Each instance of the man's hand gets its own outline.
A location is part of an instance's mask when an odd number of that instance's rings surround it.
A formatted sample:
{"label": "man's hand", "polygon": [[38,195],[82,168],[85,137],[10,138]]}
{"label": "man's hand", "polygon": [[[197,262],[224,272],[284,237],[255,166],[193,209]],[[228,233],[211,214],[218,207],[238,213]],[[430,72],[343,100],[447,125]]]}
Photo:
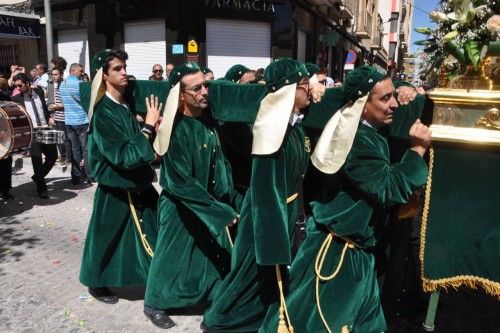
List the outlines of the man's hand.
{"label": "man's hand", "polygon": [[312,98],[313,103],[317,103],[320,102],[321,99],[325,92],[326,86],[318,82],[316,83],[311,83],[310,81],[309,88],[309,92]]}
{"label": "man's hand", "polygon": [[406,86],[402,86],[397,89],[396,88],[398,104],[402,105],[406,105],[408,104],[415,99],[418,93],[416,89],[413,87]]}
{"label": "man's hand", "polygon": [[422,158],[430,144],[431,140],[431,131],[428,126],[421,123],[420,119],[417,119],[410,129],[409,132],[411,143],[411,149],[418,153]]}
{"label": "man's hand", "polygon": [[55,124],[55,122],[53,118],[51,116],[48,121],[48,125],[50,126],[54,126]]}
{"label": "man's hand", "polygon": [[228,226],[229,226],[229,227],[237,224],[239,220],[240,216],[241,215],[237,215],[235,219],[234,218]]}
{"label": "man's hand", "polygon": [[160,112],[163,107],[163,103],[158,104],[158,97],[151,94],[150,99],[146,96],[145,100],[147,111],[146,117],[145,119],[145,123],[154,127],[156,124],[160,116]]}

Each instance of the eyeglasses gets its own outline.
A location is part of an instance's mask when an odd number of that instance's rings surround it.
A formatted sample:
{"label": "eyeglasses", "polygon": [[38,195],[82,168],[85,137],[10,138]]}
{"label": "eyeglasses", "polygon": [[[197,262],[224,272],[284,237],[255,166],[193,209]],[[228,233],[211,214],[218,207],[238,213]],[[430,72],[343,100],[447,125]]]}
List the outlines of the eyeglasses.
{"label": "eyeglasses", "polygon": [[308,86],[309,84],[309,80],[299,83],[297,83],[297,87],[302,86]]}
{"label": "eyeglasses", "polygon": [[195,94],[199,94],[202,91],[203,87],[206,88],[208,88],[208,82],[204,82],[204,83],[197,85],[192,88],[187,89],[189,88],[183,89],[186,91],[191,91],[195,93]]}
{"label": "eyeglasses", "polygon": [[162,73],[165,71],[161,70],[153,70],[153,72],[158,72]]}
{"label": "eyeglasses", "polygon": [[19,87],[17,88],[21,88],[25,85],[23,84],[16,84],[13,86]]}
{"label": "eyeglasses", "polygon": [[319,81],[317,82],[325,86],[327,85],[327,80],[326,79],[324,80]]}

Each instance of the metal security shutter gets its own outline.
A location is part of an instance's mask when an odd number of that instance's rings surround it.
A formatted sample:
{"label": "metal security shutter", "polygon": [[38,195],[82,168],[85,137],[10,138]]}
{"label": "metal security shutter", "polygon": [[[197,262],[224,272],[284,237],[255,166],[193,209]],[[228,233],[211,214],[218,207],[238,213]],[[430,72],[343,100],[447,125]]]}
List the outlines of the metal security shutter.
{"label": "metal security shutter", "polygon": [[85,29],[76,29],[74,30],[62,30],[57,32],[58,41],[57,44],[57,49],[58,55],[64,58],[67,62],[67,68],[65,72],[65,77],[69,76],[69,68],[72,63],[80,63],[84,68],[85,72],[90,74],[89,59],[89,52],[87,32]]}
{"label": "metal security shutter", "polygon": [[302,63],[305,63],[306,53],[306,42],[307,36],[305,32],[298,30],[297,33],[297,60]]}
{"label": "metal security shutter", "polygon": [[242,64],[251,69],[265,68],[271,61],[271,25],[267,23],[247,21],[216,19],[207,19],[206,35],[208,67],[213,71],[216,78],[223,77],[228,69],[235,64]]}
{"label": "metal security shutter", "polygon": [[164,68],[166,61],[165,23],[164,20],[154,20],[150,21],[146,21],[129,23],[125,23],[124,28],[125,50],[128,54],[127,69],[127,73],[136,77],[136,79],[148,79],[152,74],[152,68],[154,64],[161,64]]}

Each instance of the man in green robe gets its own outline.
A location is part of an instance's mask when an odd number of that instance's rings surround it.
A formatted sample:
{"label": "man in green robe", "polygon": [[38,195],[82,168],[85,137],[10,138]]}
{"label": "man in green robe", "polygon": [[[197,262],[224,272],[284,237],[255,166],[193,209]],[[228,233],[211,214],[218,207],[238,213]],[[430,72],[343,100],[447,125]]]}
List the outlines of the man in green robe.
{"label": "man in green robe", "polygon": [[[312,203],[312,217],[308,220],[307,237],[290,269],[290,292],[286,299],[289,317],[287,319],[297,332],[383,332],[386,328],[380,301],[374,266],[373,248],[376,242],[374,229],[385,209],[395,204],[406,202],[413,191],[424,185],[427,177],[427,167],[423,156],[430,142],[430,130],[417,119],[410,130],[411,148],[406,151],[399,163],[390,163],[390,153],[386,138],[379,133],[380,129],[392,122],[393,112],[398,105],[393,95],[394,89],[392,81],[371,67],[363,66],[348,74],[343,88],[344,100],[347,104],[325,127],[312,158],[314,165],[324,172],[329,173],[322,198]],[[275,332],[280,320],[276,306],[271,306],[260,332]],[[354,132],[353,140],[345,140]]]}
{"label": "man in green robe", "polygon": [[172,87],[167,100],[167,105],[154,146],[158,154],[162,155],[160,181],[162,189],[158,204],[159,235],[149,275],[146,291],[144,313],[157,326],[163,328],[172,327],[173,323],[165,310],[176,308],[184,308],[206,303],[213,299],[213,293],[229,270],[231,243],[226,227],[237,222],[237,214],[230,205],[234,194],[231,177],[231,172],[222,153],[218,135],[206,109],[208,105],[206,79],[197,64],[187,63],[174,68],[169,80]]}
{"label": "man in green robe", "polygon": [[151,258],[157,235],[156,210],[157,192],[152,185],[154,171],[150,165],[155,156],[149,140],[154,125],[158,118],[161,107],[156,99],[146,99],[147,111],[145,123],[146,129],[142,131],[131,108],[125,103],[124,92],[128,82],[126,68],[127,53],[121,51],[107,50],[97,54],[93,61],[94,68],[99,69],[94,79],[89,116],[91,120],[88,139],[89,165],[98,184],[95,194],[92,214],[86,237],[80,273],[80,282],[89,287],[89,293],[104,303],[117,303],[118,297],[111,292],[108,287],[145,286],[149,269]]}
{"label": "man in green robe", "polygon": [[249,332],[258,331],[269,305],[279,301],[278,279],[286,284],[286,266],[292,262],[291,243],[298,210],[298,188],[305,171],[309,155],[307,151],[304,132],[300,124],[303,115],[299,112],[310,103],[309,77],[306,68],[295,60],[284,58],[271,63],[266,69],[264,77],[268,92],[262,101],[253,127],[252,158],[252,171],[249,189],[246,193],[241,210],[241,216],[231,259],[231,271],[223,281],[216,294],[211,306],[205,313],[202,329],[208,332]]}

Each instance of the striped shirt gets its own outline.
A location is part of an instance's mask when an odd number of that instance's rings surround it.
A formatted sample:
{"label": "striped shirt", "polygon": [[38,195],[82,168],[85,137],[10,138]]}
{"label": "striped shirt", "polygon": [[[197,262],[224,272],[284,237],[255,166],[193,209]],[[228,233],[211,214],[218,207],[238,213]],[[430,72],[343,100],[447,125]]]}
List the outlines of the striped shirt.
{"label": "striped shirt", "polygon": [[88,117],[86,113],[83,109],[81,105],[79,90],[79,85],[81,81],[75,75],[71,75],[61,83],[59,87],[60,95],[64,106],[65,120],[65,125],[83,125],[89,123]]}
{"label": "striped shirt", "polygon": [[[62,101],[59,88],[60,84],[54,83],[54,101],[56,104],[60,104],[63,102]],[[53,115],[54,121],[64,122],[65,120],[64,108],[60,110],[55,110]]]}

